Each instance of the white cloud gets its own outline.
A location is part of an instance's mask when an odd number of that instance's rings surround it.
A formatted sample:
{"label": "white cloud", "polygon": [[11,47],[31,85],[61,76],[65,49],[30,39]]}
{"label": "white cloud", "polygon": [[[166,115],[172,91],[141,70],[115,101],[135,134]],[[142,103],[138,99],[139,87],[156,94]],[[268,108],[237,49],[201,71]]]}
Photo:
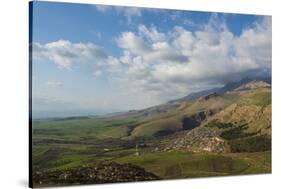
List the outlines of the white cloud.
{"label": "white cloud", "polygon": [[170,18],[173,22],[174,21],[182,17],[182,11],[173,11],[172,14],[169,12]]}
{"label": "white cloud", "polygon": [[125,50],[119,61],[128,65],[128,70],[124,76],[130,78],[126,81],[130,84],[147,93],[158,94],[165,98],[171,98],[184,95],[190,92],[220,86],[228,82],[240,79],[251,74],[258,74],[265,73],[261,70],[271,70],[271,18],[267,17],[262,21],[256,23],[254,27],[245,29],[238,37],[229,31],[224,21],[220,19],[214,13],[206,25],[200,30],[193,32],[187,30],[177,25],[172,32],[160,33],[156,27],[148,28],[142,24],[138,28],[138,33],[128,32],[124,32],[117,40],[119,47]]}
{"label": "white cloud", "polygon": [[120,62],[119,59],[116,58],[112,56],[109,56],[107,59],[106,64],[108,64],[112,66],[116,66],[119,65]]}
{"label": "white cloud", "polygon": [[111,10],[112,8],[112,6],[102,5],[95,5],[96,9],[101,12],[105,12]]}
{"label": "white cloud", "polygon": [[183,55],[189,56],[192,50],[194,45],[195,39],[192,33],[193,32],[188,31],[181,27],[177,26],[175,28],[174,34],[173,32],[174,38],[173,45],[182,52]]}
{"label": "white cloud", "polygon": [[183,22],[183,24],[187,26],[192,27],[196,26],[195,22],[190,19],[185,19]]}
{"label": "white cloud", "polygon": [[107,52],[102,48],[92,43],[73,43],[69,41],[63,40],[56,41],[44,44],[37,43],[33,43],[33,56],[35,60],[42,60],[49,61],[53,62],[62,68],[66,68],[70,69],[73,64],[84,63],[90,63],[101,64],[107,61],[108,57]]}
{"label": "white cloud", "polygon": [[104,13],[108,11],[116,11],[117,14],[121,14],[125,16],[126,17],[129,24],[132,23],[132,19],[135,17],[139,17],[143,15],[142,14],[141,8],[133,7],[127,7],[117,6],[101,5],[96,5],[96,9],[101,12]]}
{"label": "white cloud", "polygon": [[140,36],[138,36],[132,32],[123,32],[121,36],[117,39],[117,42],[118,46],[136,55],[144,54],[149,52],[150,51],[151,51],[150,47],[148,46]]}
{"label": "white cloud", "polygon": [[126,17],[127,17],[128,22],[130,23],[132,22],[132,18],[135,17],[140,17],[142,15],[141,10],[141,8],[133,7],[117,7],[115,8],[117,12],[122,14]]}
{"label": "white cloud", "polygon": [[50,86],[59,87],[63,86],[63,83],[59,81],[48,81],[47,80],[46,85]]}
{"label": "white cloud", "polygon": [[128,64],[132,62],[132,56],[130,52],[126,50],[122,53],[124,54],[120,57],[120,61],[125,64]]}
{"label": "white cloud", "polygon": [[141,25],[139,28],[139,35],[132,32],[123,32],[120,37],[116,40],[119,47],[125,50],[124,54],[125,56],[121,57],[121,62],[122,60],[128,63],[129,55],[140,56],[144,62],[153,64],[161,62],[186,62],[188,58],[181,52],[171,46],[166,39],[164,34],[159,32],[154,26],[150,32],[146,27]]}
{"label": "white cloud", "polygon": [[102,71],[100,70],[98,70],[94,72],[94,76],[97,77],[99,77],[102,73]]}
{"label": "white cloud", "polygon": [[272,45],[272,41],[271,37],[272,33],[271,18],[267,17],[260,23],[256,23],[256,27],[248,29],[243,31],[239,39],[236,40],[234,45],[238,55],[240,61],[247,61],[258,66],[262,66],[264,67],[271,68],[271,59]]}
{"label": "white cloud", "polygon": [[148,28],[144,25],[139,25],[138,29],[141,36],[145,37],[153,42],[155,42],[164,41],[166,37],[164,33],[159,32],[155,26],[152,26],[150,29]]}

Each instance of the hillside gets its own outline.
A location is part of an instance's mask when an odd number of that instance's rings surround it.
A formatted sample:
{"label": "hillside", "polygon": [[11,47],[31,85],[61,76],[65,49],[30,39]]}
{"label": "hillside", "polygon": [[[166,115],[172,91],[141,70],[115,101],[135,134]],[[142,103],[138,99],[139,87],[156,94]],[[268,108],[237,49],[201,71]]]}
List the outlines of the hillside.
{"label": "hillside", "polygon": [[252,81],[227,92],[224,96],[235,95],[234,100],[229,104],[216,113],[204,119],[198,127],[189,132],[184,132],[175,137],[172,143],[166,146],[164,150],[181,149],[189,151],[230,152],[243,151],[247,152],[254,151],[262,151],[271,149],[271,86],[265,82],[259,81]]}
{"label": "hillside", "polygon": [[174,104],[175,104],[187,101],[194,100],[201,97],[209,95],[215,93],[222,95],[229,91],[235,90],[237,88],[253,81],[258,81],[266,83],[267,83],[269,86],[271,82],[271,78],[265,77],[263,78],[245,78],[241,80],[236,82],[232,82],[228,83],[224,86],[220,88],[215,88],[208,90],[201,91],[192,93],[186,96],[179,99],[172,100],[167,103]]}
{"label": "hillside", "polygon": [[[212,90],[217,92],[195,98],[191,100],[184,100],[184,98],[171,101],[165,104],[152,107],[142,110],[129,111],[129,112],[113,116],[111,119],[123,119],[134,118],[139,120],[138,124],[131,128],[131,132],[123,139],[131,139],[143,137],[146,138],[172,134],[179,131],[192,129],[200,125],[201,122],[213,119],[214,115],[221,111],[228,112],[236,104],[240,106],[245,105],[254,105],[252,106],[245,106],[236,111],[239,112],[246,111],[243,113],[247,114],[247,111],[251,111],[255,109],[254,113],[261,111],[263,111],[258,108],[271,104],[271,85],[261,80],[253,80],[245,79],[239,82],[227,84],[226,86]],[[256,122],[256,126],[263,124],[261,119],[259,119],[260,123]],[[268,115],[265,119],[269,120]],[[258,107],[253,107],[255,105]]]}

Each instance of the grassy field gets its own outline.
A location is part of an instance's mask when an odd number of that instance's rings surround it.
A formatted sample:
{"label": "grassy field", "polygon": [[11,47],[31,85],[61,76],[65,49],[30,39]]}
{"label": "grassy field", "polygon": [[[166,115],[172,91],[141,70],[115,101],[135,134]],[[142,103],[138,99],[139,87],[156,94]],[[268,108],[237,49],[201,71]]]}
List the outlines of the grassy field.
{"label": "grassy field", "polygon": [[33,124],[34,127],[33,132],[33,139],[42,139],[46,138],[51,139],[65,140],[78,141],[84,140],[88,138],[98,139],[115,138],[120,138],[128,135],[131,126],[132,128],[137,121],[133,119],[121,120],[116,120],[114,121],[103,118],[90,118],[86,119],[73,119],[67,120],[63,119],[61,120],[39,121],[34,121]]}

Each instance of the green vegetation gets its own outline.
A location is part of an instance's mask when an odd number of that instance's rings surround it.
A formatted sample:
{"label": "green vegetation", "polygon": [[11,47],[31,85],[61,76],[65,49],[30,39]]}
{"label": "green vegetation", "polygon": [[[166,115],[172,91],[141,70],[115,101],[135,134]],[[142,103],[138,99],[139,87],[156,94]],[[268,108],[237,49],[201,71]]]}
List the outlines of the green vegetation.
{"label": "green vegetation", "polygon": [[244,131],[248,129],[248,125],[246,124],[242,124],[244,125],[235,126],[237,127],[232,126],[231,129],[226,130],[221,133],[220,136],[222,138],[227,140],[231,140],[250,136],[257,134],[255,133],[249,133]]}
{"label": "green vegetation", "polygon": [[[148,153],[145,153],[140,156],[135,156],[133,155],[124,157],[114,160],[121,163],[127,162],[138,165],[145,168],[145,169],[154,173],[162,178],[170,179],[173,178],[190,178],[195,177],[214,176],[231,175],[249,173],[253,170],[256,165],[252,163],[250,159],[235,157],[221,155],[200,153],[201,154],[196,154],[188,152],[183,152],[176,151],[172,152]],[[266,172],[267,168],[262,166],[258,166],[260,171]],[[256,154],[260,156],[264,154]]]}
{"label": "green vegetation", "polygon": [[254,137],[250,137],[239,139],[229,141],[229,144],[232,152],[253,152],[266,151],[271,150],[271,138],[270,138],[267,136],[252,136]]}
{"label": "green vegetation", "polygon": [[147,137],[158,136],[163,135],[168,133],[172,133],[178,130],[182,129],[182,124],[180,120],[180,119],[173,118],[169,118],[167,119],[163,119],[155,121],[150,122],[148,123],[142,124],[135,128],[132,132],[132,137]]}
{"label": "green vegetation", "polygon": [[244,105],[253,105],[260,106],[264,107],[270,104],[271,104],[271,99],[272,93],[271,95],[271,90],[263,90],[261,91],[256,91],[250,94],[245,96],[245,97],[240,100],[239,104]]}
{"label": "green vegetation", "polygon": [[112,120],[104,118],[91,118],[87,119],[83,118],[84,119],[68,119],[45,121],[40,122],[38,121],[33,122],[33,139],[55,139],[64,140],[79,141],[87,139],[87,138],[96,139],[119,138],[127,136],[132,127],[138,122],[134,119],[118,120]]}
{"label": "green vegetation", "polygon": [[228,144],[230,148],[230,151],[235,153],[244,152],[254,152],[267,151],[271,150],[271,137],[267,135],[262,135],[261,136],[259,132],[249,132],[248,127],[249,129],[249,124],[244,124],[238,125],[240,124],[227,123],[223,123],[217,120],[212,120],[212,121],[205,125],[205,127],[213,128],[217,128],[222,130],[220,134],[221,138],[228,141]]}
{"label": "green vegetation", "polygon": [[231,123],[223,123],[216,119],[209,122],[209,123],[204,126],[207,127],[216,128],[214,127],[221,129],[225,129],[234,127],[233,126],[233,124]]}

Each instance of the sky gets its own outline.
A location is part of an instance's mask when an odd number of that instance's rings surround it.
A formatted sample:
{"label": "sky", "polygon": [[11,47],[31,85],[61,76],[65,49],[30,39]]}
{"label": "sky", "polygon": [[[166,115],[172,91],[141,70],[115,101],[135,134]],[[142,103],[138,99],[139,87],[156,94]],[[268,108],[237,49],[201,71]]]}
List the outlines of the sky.
{"label": "sky", "polygon": [[230,82],[238,81],[246,77],[271,76],[272,27],[270,16],[247,15],[224,13],[218,13],[124,7],[83,4],[44,2],[37,1],[33,3],[32,48],[32,102],[33,116],[38,117],[69,116],[94,114],[100,114],[144,108],[164,103],[170,100],[185,96],[191,93],[222,86]]}

